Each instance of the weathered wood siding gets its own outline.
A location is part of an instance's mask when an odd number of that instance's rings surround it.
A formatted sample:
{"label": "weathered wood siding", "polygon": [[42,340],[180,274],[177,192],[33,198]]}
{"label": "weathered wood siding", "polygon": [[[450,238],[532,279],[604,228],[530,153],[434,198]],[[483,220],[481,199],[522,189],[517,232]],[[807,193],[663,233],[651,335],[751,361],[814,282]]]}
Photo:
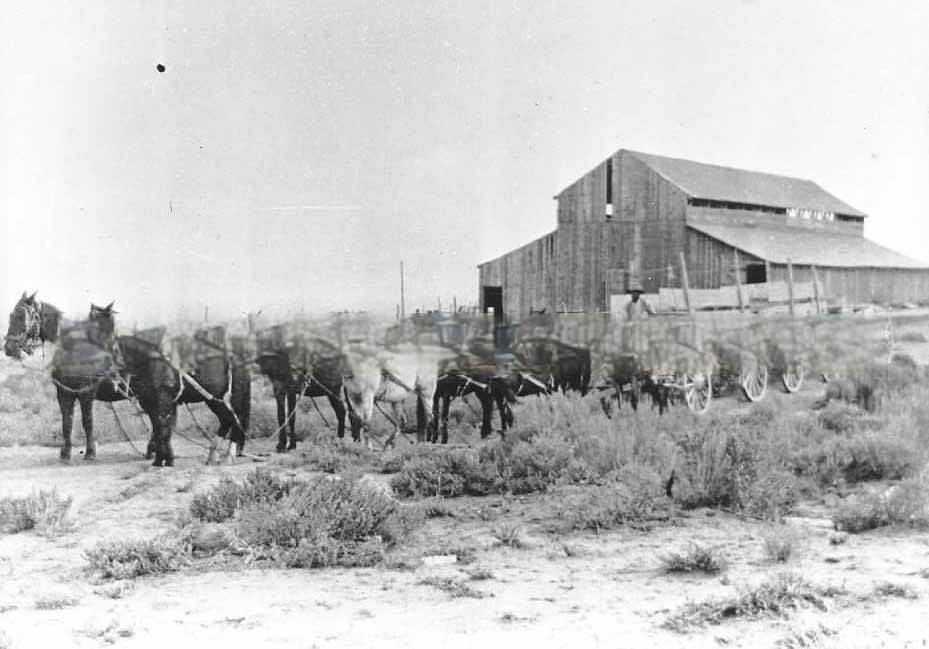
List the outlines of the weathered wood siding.
{"label": "weathered wood siding", "polygon": [[555,305],[555,283],[557,263],[556,253],[557,249],[556,241],[559,237],[559,233],[553,232],[496,259],[487,262],[479,266],[479,295],[483,309],[483,286],[499,286],[503,288],[504,311],[511,315],[527,314],[531,308],[553,310]]}
{"label": "weathered wood siding", "polygon": [[[854,304],[871,302],[886,304],[929,300],[929,271],[916,269],[818,267],[817,271],[823,290],[822,297],[832,304]],[[688,248],[687,259],[689,280],[692,288],[716,288],[734,283],[734,248],[702,233],[688,228]],[[786,282],[788,278],[787,265],[771,263],[769,269],[768,282]],[[811,267],[807,265],[794,265],[793,276],[796,283],[812,282],[813,277]],[[764,263],[764,260],[740,250],[740,281],[746,283],[745,266],[750,263]]]}

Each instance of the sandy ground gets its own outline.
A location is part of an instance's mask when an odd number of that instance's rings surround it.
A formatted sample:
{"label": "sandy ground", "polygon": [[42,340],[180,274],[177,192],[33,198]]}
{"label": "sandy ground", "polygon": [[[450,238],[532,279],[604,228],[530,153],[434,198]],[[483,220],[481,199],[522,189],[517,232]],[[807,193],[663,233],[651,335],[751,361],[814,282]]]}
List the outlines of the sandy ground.
{"label": "sandy ground", "polygon": [[[922,647],[929,641],[929,624],[925,620],[929,582],[929,534],[906,530],[886,530],[852,536],[843,545],[830,545],[831,526],[822,503],[806,503],[790,522],[804,531],[799,557],[785,566],[766,561],[761,547],[762,524],[711,511],[689,511],[648,531],[625,529],[602,534],[548,532],[543,520],[547,496],[473,499],[455,502],[455,518],[431,519],[412,542],[409,553],[426,561],[414,569],[243,570],[178,574],[116,583],[97,581],[86,574],[82,552],[101,539],[144,538],[172,529],[194,493],[226,474],[241,475],[255,466],[251,461],[222,467],[202,467],[202,449],[180,442],[176,469],[155,469],[133,458],[127,444],[105,444],[96,463],[58,464],[55,449],[44,447],[7,448],[0,455],[0,495],[25,494],[36,488],[54,488],[75,498],[77,527],[71,532],[50,540],[30,532],[0,537],[0,647],[201,647],[220,642],[225,646],[296,647],[436,647],[506,646],[583,647],[775,647],[789,635],[817,631],[821,646],[864,647]],[[737,588],[783,570],[794,570],[816,584],[844,586],[853,594],[866,594],[881,580],[909,586],[920,596],[916,600],[889,598],[862,603],[853,596],[830,602],[830,610],[803,609],[790,617],[728,623],[681,634],[660,627],[670,611],[689,601],[735,593]],[[722,546],[731,566],[723,576],[666,576],[659,571],[659,557],[692,541]],[[490,571],[491,579],[466,582],[485,597],[456,597],[420,581],[432,575],[466,580],[475,569]],[[519,520],[524,526],[527,548],[502,547],[491,532],[500,520]],[[463,566],[445,553],[450,546],[474,548],[477,561]],[[497,511],[491,523],[473,513],[479,509]],[[259,451],[271,448],[268,440],[252,445]]]}

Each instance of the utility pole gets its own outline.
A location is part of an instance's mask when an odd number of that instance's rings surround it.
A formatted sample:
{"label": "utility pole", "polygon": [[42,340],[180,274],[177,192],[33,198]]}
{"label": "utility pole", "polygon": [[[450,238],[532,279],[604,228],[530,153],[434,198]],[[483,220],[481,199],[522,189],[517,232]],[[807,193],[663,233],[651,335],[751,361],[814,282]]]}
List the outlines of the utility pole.
{"label": "utility pole", "polygon": [[400,295],[401,299],[400,304],[400,316],[401,320],[405,319],[405,306],[404,283],[404,271],[403,262],[401,259],[400,264]]}

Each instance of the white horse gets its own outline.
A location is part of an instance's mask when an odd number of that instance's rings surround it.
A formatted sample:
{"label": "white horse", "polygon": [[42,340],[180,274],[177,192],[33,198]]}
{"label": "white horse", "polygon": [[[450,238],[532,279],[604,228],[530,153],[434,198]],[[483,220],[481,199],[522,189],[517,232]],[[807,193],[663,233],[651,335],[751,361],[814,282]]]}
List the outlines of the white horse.
{"label": "white horse", "polygon": [[404,408],[410,401],[414,401],[417,411],[417,440],[425,440],[427,427],[431,425],[436,415],[432,411],[440,362],[455,356],[450,351],[438,347],[401,344],[388,349],[359,344],[350,346],[344,351],[351,374],[345,378],[344,388],[351,410],[351,419],[353,438],[360,442],[362,431],[367,431],[372,417],[375,401],[389,404],[391,408],[391,419],[395,429],[385,443],[389,446],[401,431],[404,421]]}

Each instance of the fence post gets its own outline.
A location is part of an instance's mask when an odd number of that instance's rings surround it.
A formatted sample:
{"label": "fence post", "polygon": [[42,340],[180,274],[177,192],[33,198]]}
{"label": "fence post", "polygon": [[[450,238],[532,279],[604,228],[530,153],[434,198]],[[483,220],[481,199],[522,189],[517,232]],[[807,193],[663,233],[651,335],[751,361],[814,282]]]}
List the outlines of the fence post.
{"label": "fence post", "polygon": [[744,311],[744,303],[742,289],[740,259],[738,249],[734,249],[734,270],[736,282],[739,309],[740,313]]}
{"label": "fence post", "polygon": [[787,260],[788,289],[789,309],[789,313],[791,317],[795,317],[794,289],[793,266],[790,257]]}
{"label": "fence post", "polygon": [[689,282],[684,252],[680,252],[681,278],[685,306],[688,314],[694,314],[691,305],[689,291]]}
{"label": "fence post", "polygon": [[821,315],[822,310],[821,307],[821,299],[819,287],[819,283],[818,272],[816,266],[811,266],[813,285],[814,298],[816,307],[816,311],[817,315]]}

